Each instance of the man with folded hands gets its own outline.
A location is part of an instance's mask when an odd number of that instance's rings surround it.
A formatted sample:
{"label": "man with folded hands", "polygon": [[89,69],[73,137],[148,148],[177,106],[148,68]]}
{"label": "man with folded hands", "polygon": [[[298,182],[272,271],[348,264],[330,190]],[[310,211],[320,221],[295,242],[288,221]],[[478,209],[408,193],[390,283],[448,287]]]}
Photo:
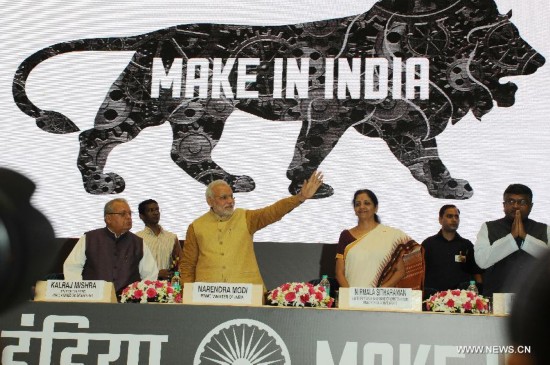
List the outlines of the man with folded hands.
{"label": "man with folded hands", "polygon": [[65,280],[103,280],[113,283],[118,296],[126,286],[134,282],[147,279],[155,281],[159,272],[154,258],[147,246],[143,243],[143,239],[129,231],[132,227],[131,210],[126,200],[118,198],[110,201],[104,206],[104,219],[106,227],[86,232],[79,240],[65,261],[63,267]]}
{"label": "man with folded hands", "polygon": [[231,187],[224,180],[216,180],[210,183],[206,190],[206,200],[210,208],[208,212],[192,222],[188,228],[182,256],[180,263],[180,271],[182,282],[218,282],[264,284],[262,279],[255,255],[253,241],[253,233],[279,220],[306,200],[312,198],[317,190],[322,184],[322,173],[314,172],[308,180],[304,181],[300,193],[280,200],[267,207],[255,210],[235,209],[235,201]]}
{"label": "man with folded hands", "polygon": [[533,194],[530,188],[521,184],[513,184],[508,186],[503,195],[503,205],[505,216],[500,219],[484,223],[479,231],[474,249],[475,253],[475,260],[478,266],[485,269],[483,295],[491,296],[495,293],[515,292],[523,276],[534,262],[536,258],[541,256],[547,251],[550,232],[548,225],[540,223],[528,218],[533,206]]}

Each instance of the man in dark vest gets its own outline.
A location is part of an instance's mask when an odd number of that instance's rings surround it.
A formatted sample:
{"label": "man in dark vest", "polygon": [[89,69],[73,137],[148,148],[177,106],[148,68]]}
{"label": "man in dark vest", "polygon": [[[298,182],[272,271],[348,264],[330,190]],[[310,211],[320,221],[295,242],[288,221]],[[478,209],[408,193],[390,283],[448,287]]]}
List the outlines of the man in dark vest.
{"label": "man in dark vest", "polygon": [[143,239],[129,231],[132,227],[131,210],[126,200],[118,198],[110,201],[104,206],[104,219],[106,227],[87,232],[81,237],[65,261],[63,267],[65,280],[103,280],[113,283],[118,296],[127,285],[134,282],[147,279],[156,281],[158,270],[155,260],[147,246],[143,244]]}
{"label": "man in dark vest", "polygon": [[488,297],[496,293],[516,292],[516,283],[525,273],[537,258],[544,254],[548,248],[549,227],[545,224],[537,222],[528,218],[533,205],[532,199],[533,195],[530,188],[521,184],[512,184],[505,190],[503,204],[505,217],[497,220],[484,223],[479,231],[474,249],[476,263],[482,268],[486,268],[484,276],[484,287],[483,294]]}

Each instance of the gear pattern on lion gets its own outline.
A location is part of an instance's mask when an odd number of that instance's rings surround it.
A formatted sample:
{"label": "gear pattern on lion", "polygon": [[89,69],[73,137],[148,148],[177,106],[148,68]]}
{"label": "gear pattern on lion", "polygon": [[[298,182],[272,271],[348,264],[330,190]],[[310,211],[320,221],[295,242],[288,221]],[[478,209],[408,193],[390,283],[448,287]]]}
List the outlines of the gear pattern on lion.
{"label": "gear pattern on lion", "polygon": [[[26,95],[26,81],[32,69],[44,60],[63,53],[95,50],[136,51],[131,61],[110,88],[95,118],[94,128],[81,132],[77,165],[82,175],[85,190],[92,194],[117,194],[125,189],[124,179],[116,173],[103,171],[109,154],[118,145],[134,139],[144,128],[169,122],[173,132],[171,156],[175,163],[198,182],[207,184],[216,179],[225,179],[236,192],[249,192],[256,187],[250,176],[229,174],[212,159],[212,152],[222,135],[225,121],[236,108],[269,120],[302,121],[302,126],[287,173],[290,182],[289,190],[293,195],[300,191],[301,184],[324,160],[348,128],[352,127],[365,136],[382,138],[396,158],[408,168],[414,178],[424,184],[431,195],[436,198],[467,199],[473,195],[473,189],[466,180],[453,177],[438,155],[436,138],[450,123],[456,123],[470,112],[479,120],[494,107],[494,100],[500,108],[512,106],[517,88],[513,83],[499,83],[502,77],[533,74],[546,60],[526,43],[510,20],[512,14],[499,14],[494,0],[381,0],[364,13],[344,18],[281,26],[254,26],[211,24],[194,24],[180,25],[137,36],[77,40],[60,43],[36,52],[21,64],[14,77],[13,90],[15,102],[22,111],[35,119],[38,127],[50,133],[68,133],[80,130],[73,122],[59,112],[43,110],[33,104]],[[391,66],[394,58],[408,59],[414,57],[428,58],[430,66],[429,99],[406,100],[392,97],[391,93],[383,100],[361,99],[326,99],[324,94],[327,57],[344,59],[384,57]],[[169,70],[176,58],[230,59],[260,58],[260,65],[255,68],[256,81],[248,84],[248,89],[258,91],[259,97],[254,99],[210,98],[173,98],[170,90],[161,88],[159,98],[151,97],[153,58],[161,58],[165,70]],[[309,98],[274,98],[273,62],[275,58],[292,59],[309,59]],[[316,199],[331,196],[334,190],[326,183],[315,194]],[[229,80],[235,94],[237,71],[232,69]]]}

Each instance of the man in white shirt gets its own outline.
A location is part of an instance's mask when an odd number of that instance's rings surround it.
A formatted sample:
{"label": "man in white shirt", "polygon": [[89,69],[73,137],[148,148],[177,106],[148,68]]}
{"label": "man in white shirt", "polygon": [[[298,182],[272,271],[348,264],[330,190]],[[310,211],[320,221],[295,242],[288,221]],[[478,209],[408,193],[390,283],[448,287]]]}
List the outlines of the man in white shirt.
{"label": "man in white shirt", "polygon": [[166,230],[159,224],[160,218],[160,209],[158,203],[151,198],[140,203],[138,207],[140,218],[145,225],[144,229],[136,233],[138,236],[143,238],[144,242],[149,248],[156,262],[159,269],[158,277],[163,280],[170,279],[173,274],[174,269],[177,271],[181,251],[181,247],[177,235]]}
{"label": "man in white shirt", "polygon": [[143,244],[143,239],[129,231],[132,227],[131,210],[126,200],[118,198],[110,201],[104,206],[104,219],[106,227],[86,232],[79,240],[65,261],[63,267],[65,280],[102,280],[113,282],[118,296],[126,286],[136,281],[148,279],[156,280],[158,273],[158,269],[154,259],[148,247]]}
{"label": "man in white shirt", "polygon": [[478,266],[486,269],[484,276],[484,286],[483,295],[491,296],[495,293],[515,292],[515,279],[526,272],[535,260],[547,251],[550,234],[548,225],[534,221],[528,218],[533,205],[532,199],[533,195],[530,188],[521,184],[513,184],[508,186],[504,193],[503,205],[505,217],[497,220],[484,223],[479,231],[474,249],[475,253],[475,260]]}

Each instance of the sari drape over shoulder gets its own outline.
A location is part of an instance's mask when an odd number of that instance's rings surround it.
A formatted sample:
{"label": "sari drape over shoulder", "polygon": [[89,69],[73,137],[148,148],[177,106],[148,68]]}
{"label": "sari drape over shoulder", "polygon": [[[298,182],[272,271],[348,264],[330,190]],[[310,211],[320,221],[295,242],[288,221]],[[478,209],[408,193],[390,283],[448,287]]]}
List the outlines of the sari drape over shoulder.
{"label": "sari drape over shoulder", "polygon": [[402,257],[405,264],[406,275],[395,287],[412,288],[422,290],[424,279],[424,257],[422,247],[401,230],[380,224],[365,235],[348,245],[344,250],[345,275],[351,287],[378,287],[396,271],[398,260]]}

